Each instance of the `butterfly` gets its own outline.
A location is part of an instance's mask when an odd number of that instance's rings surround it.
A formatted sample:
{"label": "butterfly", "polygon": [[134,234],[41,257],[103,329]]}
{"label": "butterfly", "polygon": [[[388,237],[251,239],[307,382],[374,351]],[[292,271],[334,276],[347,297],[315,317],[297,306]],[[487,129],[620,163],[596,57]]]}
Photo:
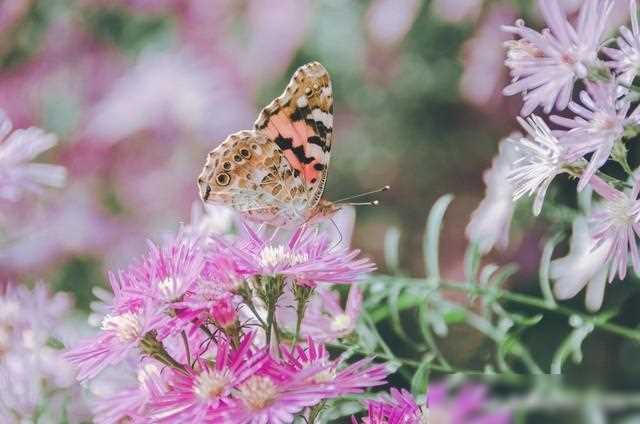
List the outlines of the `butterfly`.
{"label": "butterfly", "polygon": [[262,110],[254,124],[254,128],[231,134],[208,155],[204,168],[198,178],[199,193],[203,201],[230,206],[250,221],[273,225],[278,227],[293,228],[305,223],[320,221],[335,214],[342,206],[322,198],[326,182],[333,137],[333,97],[331,79],[325,67],[317,62],[311,62],[297,69],[283,93]]}

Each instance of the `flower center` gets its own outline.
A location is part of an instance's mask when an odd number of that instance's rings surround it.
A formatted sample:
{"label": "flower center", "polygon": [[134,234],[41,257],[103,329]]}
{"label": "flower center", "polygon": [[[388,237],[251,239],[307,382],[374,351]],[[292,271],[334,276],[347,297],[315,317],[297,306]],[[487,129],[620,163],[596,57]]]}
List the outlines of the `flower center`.
{"label": "flower center", "polygon": [[102,321],[101,326],[102,330],[115,332],[121,341],[128,342],[135,340],[142,334],[142,325],[138,315],[127,311],[126,313],[114,316],[110,315],[106,315]]}
{"label": "flower center", "polygon": [[307,255],[296,253],[287,247],[282,245],[280,245],[275,247],[269,246],[264,247],[260,253],[260,265],[266,268],[274,268],[279,266],[290,267],[307,261],[308,259]]}
{"label": "flower center", "polygon": [[203,400],[216,398],[223,394],[229,382],[228,376],[216,370],[206,370],[196,377],[194,384],[194,393]]}
{"label": "flower center", "polygon": [[254,411],[260,410],[272,404],[276,400],[278,393],[277,387],[270,378],[262,376],[253,376],[239,387],[239,392],[238,397],[240,397],[248,408]]}
{"label": "flower center", "polygon": [[609,114],[601,112],[595,112],[593,120],[593,126],[595,130],[615,130],[618,126],[618,118]]}
{"label": "flower center", "polygon": [[158,283],[158,287],[160,292],[165,300],[170,301],[174,301],[178,299],[181,295],[180,291],[181,283],[173,277],[167,277]]}
{"label": "flower center", "polygon": [[326,369],[314,375],[313,380],[314,383],[329,383],[334,381],[336,376],[335,370],[331,369]]}
{"label": "flower center", "polygon": [[351,327],[352,321],[351,317],[346,314],[342,313],[337,315],[333,320],[330,325],[331,330],[334,331],[339,332],[347,330]]}

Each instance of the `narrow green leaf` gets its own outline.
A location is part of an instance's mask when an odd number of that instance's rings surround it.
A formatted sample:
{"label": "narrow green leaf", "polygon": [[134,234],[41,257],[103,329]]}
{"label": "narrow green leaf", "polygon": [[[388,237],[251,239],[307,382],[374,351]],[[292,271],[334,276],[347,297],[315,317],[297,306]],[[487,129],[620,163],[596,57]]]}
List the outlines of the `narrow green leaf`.
{"label": "narrow green leaf", "polygon": [[554,249],[564,236],[563,234],[559,233],[554,236],[546,242],[542,253],[539,274],[540,287],[546,303],[551,307],[556,308],[557,304],[554,298],[551,287],[549,277],[550,264]]}
{"label": "narrow green leaf", "polygon": [[433,358],[432,356],[427,356],[420,364],[415,373],[411,381],[411,392],[416,399],[423,399],[426,395],[429,378],[430,367],[432,362]]}
{"label": "narrow green leaf", "polygon": [[393,226],[388,228],[385,234],[384,243],[384,252],[385,264],[388,269],[393,273],[397,273],[399,269],[399,244],[401,235],[400,231],[397,227]]}
{"label": "narrow green leaf", "polygon": [[472,282],[476,281],[476,277],[480,266],[481,258],[481,253],[476,243],[470,243],[465,253],[464,262],[465,277],[468,282]]}
{"label": "narrow green leaf", "polygon": [[428,277],[437,281],[440,279],[439,266],[439,238],[443,219],[448,206],[453,199],[453,195],[448,194],[439,198],[435,203],[431,209],[427,221],[427,226],[425,236],[423,242],[423,251],[425,258],[426,273]]}

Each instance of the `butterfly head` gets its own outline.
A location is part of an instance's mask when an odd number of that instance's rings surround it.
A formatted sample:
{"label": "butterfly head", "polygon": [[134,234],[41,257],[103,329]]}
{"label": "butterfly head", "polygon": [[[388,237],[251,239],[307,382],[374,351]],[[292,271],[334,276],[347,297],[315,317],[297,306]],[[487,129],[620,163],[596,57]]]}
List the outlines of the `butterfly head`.
{"label": "butterfly head", "polygon": [[327,200],[321,199],[316,206],[311,212],[310,216],[308,220],[309,223],[316,223],[330,218],[334,215],[341,209],[343,205],[332,202]]}

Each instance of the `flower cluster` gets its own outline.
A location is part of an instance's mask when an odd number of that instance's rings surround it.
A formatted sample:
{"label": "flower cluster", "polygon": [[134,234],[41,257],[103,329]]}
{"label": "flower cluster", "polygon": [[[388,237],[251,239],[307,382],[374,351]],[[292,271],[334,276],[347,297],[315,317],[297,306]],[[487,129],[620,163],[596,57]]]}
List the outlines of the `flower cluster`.
{"label": "flower cluster", "polygon": [[[513,82],[504,89],[504,95],[523,94],[525,119],[517,117],[526,135],[513,135],[503,142],[492,169],[486,175],[487,197],[474,214],[466,234],[486,253],[494,246],[505,247],[514,206],[508,206],[509,198],[516,200],[526,196],[534,196],[533,211],[535,215],[541,214],[548,189],[558,175],[563,174],[578,180],[577,190],[590,197],[595,192],[600,198],[593,206],[582,211],[582,216],[574,224],[570,255],[551,263],[551,276],[555,281],[554,291],[558,299],[568,299],[587,286],[587,307],[592,310],[598,310],[603,302],[605,282],[625,278],[629,262],[636,272],[640,271],[640,259],[637,243],[640,227],[639,174],[631,168],[627,160],[628,146],[640,132],[640,112],[634,79],[640,69],[640,34],[638,28],[637,5],[635,0],[629,2],[631,29],[620,27],[620,37],[605,43],[607,22],[613,1],[587,0],[582,4],[575,23],[570,23],[558,1],[539,0],[538,5],[548,27],[540,32],[526,26],[522,20],[502,29],[518,37],[505,43],[507,53],[506,66],[510,69]],[[615,162],[628,177],[618,179],[604,173],[602,168],[608,161]],[[533,114],[539,107],[547,115],[555,108],[556,113],[545,119]],[[549,121],[558,129],[550,130]]]}
{"label": "flower cluster", "polygon": [[74,338],[68,325],[71,302],[69,296],[61,293],[51,296],[45,283],[40,282],[31,290],[24,286],[11,284],[0,287],[0,383],[3,388],[0,392],[0,416],[8,422],[34,422],[44,415],[52,422],[62,422],[66,417],[73,416],[78,422],[89,417],[87,408],[79,387],[75,384],[73,368],[62,356],[61,342]]}
{"label": "flower cluster", "polygon": [[146,255],[126,269],[109,275],[113,296],[104,296],[107,304],[96,305],[94,317],[100,320],[100,330],[97,336],[78,344],[66,353],[66,358],[77,367],[79,380],[93,379],[105,369],[134,360],[138,365],[138,382],[103,396],[95,411],[97,423],[112,423],[127,419],[135,422],[188,422],[287,423],[322,406],[327,400],[364,391],[368,388],[383,384],[389,371],[385,364],[373,364],[370,358],[348,363],[344,357],[331,358],[323,343],[335,342],[353,332],[361,308],[362,296],[358,288],[353,285],[344,312],[331,285],[354,283],[376,267],[367,259],[358,258],[359,252],[337,247],[316,228],[302,227],[288,237],[266,236],[244,224],[239,235],[220,235],[192,225],[162,245],[150,244]]}
{"label": "flower cluster", "polygon": [[[512,415],[506,410],[491,410],[486,406],[487,396],[487,387],[479,385],[468,385],[462,388],[455,397],[450,396],[446,383],[436,383],[429,386],[429,391],[425,404],[419,404],[410,393],[403,389],[391,388],[389,397],[377,400],[366,401],[367,415],[363,420],[362,424],[424,424],[510,424]],[[352,417],[352,424],[358,424],[357,420]]]}

